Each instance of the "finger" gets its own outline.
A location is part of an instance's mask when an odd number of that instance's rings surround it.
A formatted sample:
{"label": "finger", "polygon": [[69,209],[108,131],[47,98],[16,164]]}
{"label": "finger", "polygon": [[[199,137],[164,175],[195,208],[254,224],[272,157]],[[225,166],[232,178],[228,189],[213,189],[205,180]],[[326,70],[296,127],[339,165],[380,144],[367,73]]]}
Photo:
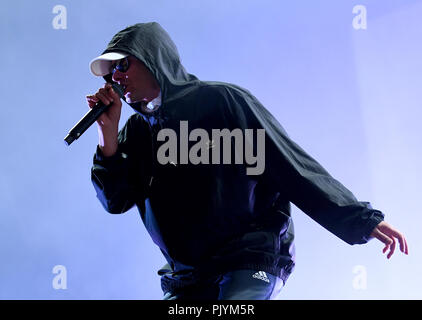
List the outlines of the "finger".
{"label": "finger", "polygon": [[400,245],[400,249],[403,253],[404,249],[404,246],[403,235],[398,231],[395,229],[391,228],[389,229],[383,230],[386,234],[392,238],[394,237],[398,239]]}
{"label": "finger", "polygon": [[406,250],[406,245],[404,236],[400,233],[399,233],[398,237],[397,237],[399,241],[400,249],[401,252],[405,252]]}
{"label": "finger", "polygon": [[88,101],[88,105],[91,109],[92,108],[97,104],[95,101]]}
{"label": "finger", "polygon": [[95,95],[106,105],[108,105],[113,101],[110,98],[101,92],[99,92]]}
{"label": "finger", "polygon": [[97,100],[98,102],[98,98],[94,95],[86,95],[86,99],[89,100]]}
{"label": "finger", "polygon": [[89,99],[94,100],[98,100],[98,98],[94,95],[87,95],[86,98]]}
{"label": "finger", "polygon": [[382,253],[383,251],[383,254],[387,251],[390,245],[391,244],[385,244],[385,248],[384,246]]}
{"label": "finger", "polygon": [[94,106],[97,102],[98,104],[99,99],[87,99],[87,102],[90,104],[94,104]]}
{"label": "finger", "polygon": [[111,99],[110,93],[110,89],[108,88],[101,88],[97,91],[100,93],[104,95],[110,99]]}
{"label": "finger", "polygon": [[99,99],[97,97],[93,96],[88,96],[86,97],[88,105],[91,109],[93,107],[98,103]]}
{"label": "finger", "polygon": [[404,237],[405,247],[405,254],[408,255],[408,245],[406,240]]}
{"label": "finger", "polygon": [[383,233],[377,228],[373,231],[373,236],[385,244],[385,247],[384,247],[382,252],[385,253],[388,249],[392,243],[393,241],[392,239]]}
{"label": "finger", "polygon": [[392,243],[390,246],[390,251],[388,255],[387,254],[387,259],[390,259],[393,254],[395,250],[396,244],[396,242],[394,238],[391,238],[393,242]]}
{"label": "finger", "polygon": [[402,233],[394,229],[392,229],[391,232],[392,235],[398,239],[400,246],[400,250],[405,253],[407,252],[407,244],[405,238]]}
{"label": "finger", "polygon": [[408,251],[407,242],[403,234],[400,233],[399,242],[400,240],[400,248],[403,253],[408,254]]}
{"label": "finger", "polygon": [[107,82],[106,82],[103,87],[104,88],[108,90],[110,88],[112,88],[112,84]]}
{"label": "finger", "polygon": [[114,90],[111,85],[110,85],[107,90],[108,90],[108,94],[115,100],[121,99],[120,98],[120,97]]}

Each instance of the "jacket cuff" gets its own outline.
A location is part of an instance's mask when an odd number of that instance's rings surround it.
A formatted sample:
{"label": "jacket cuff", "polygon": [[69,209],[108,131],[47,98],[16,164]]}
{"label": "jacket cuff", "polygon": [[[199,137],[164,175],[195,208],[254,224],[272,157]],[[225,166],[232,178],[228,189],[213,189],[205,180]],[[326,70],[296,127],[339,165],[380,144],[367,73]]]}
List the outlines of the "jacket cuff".
{"label": "jacket cuff", "polygon": [[377,210],[373,210],[371,215],[366,225],[366,229],[363,238],[364,241],[367,242],[372,239],[371,234],[375,228],[380,222],[384,221],[384,215],[381,211]]}
{"label": "jacket cuff", "polygon": [[119,160],[123,158],[123,159],[127,158],[127,155],[119,151],[119,148],[114,155],[107,157],[103,154],[99,146],[100,145],[97,145],[96,150],[96,152],[94,156],[94,161],[97,162],[101,163],[107,166],[111,166],[116,165]]}

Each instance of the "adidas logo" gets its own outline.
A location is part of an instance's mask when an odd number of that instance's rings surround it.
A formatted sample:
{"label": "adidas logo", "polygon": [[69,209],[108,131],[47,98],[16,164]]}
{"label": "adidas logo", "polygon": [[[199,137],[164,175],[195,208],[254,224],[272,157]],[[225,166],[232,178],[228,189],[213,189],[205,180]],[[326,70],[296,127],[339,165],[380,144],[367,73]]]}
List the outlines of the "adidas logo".
{"label": "adidas logo", "polygon": [[253,276],[251,277],[262,280],[268,283],[270,282],[270,281],[267,276],[265,272],[264,271],[260,271],[253,274]]}

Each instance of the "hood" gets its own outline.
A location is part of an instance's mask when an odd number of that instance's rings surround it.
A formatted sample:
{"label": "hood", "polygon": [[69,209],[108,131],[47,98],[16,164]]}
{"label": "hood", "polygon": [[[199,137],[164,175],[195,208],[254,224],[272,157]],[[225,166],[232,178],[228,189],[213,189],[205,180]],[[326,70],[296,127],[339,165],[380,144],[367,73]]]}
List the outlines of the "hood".
{"label": "hood", "polygon": [[[140,23],[132,25],[120,31],[112,38],[103,54],[116,51],[127,53],[142,61],[155,77],[160,86],[161,94],[162,108],[165,103],[177,98],[186,88],[191,86],[199,81],[196,76],[187,73],[180,61],[180,57],[176,46],[166,31],[156,22],[150,22],[148,23]],[[138,112],[141,110],[139,104],[135,103],[127,103]],[[111,74],[104,76],[104,78],[107,82],[112,83]],[[126,103],[126,98],[122,98]]]}

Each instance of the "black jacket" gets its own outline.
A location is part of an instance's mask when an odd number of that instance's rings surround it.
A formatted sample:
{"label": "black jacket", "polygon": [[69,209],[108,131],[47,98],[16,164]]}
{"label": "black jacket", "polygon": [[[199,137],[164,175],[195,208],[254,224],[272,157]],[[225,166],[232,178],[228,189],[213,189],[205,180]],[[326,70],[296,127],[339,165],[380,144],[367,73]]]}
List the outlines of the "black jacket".
{"label": "black jacket", "polygon": [[[146,65],[160,84],[163,105],[151,115],[144,115],[137,104],[130,104],[138,112],[130,117],[120,132],[118,152],[114,156],[105,158],[97,146],[92,169],[92,180],[99,199],[109,213],[123,213],[136,205],[147,230],[168,261],[169,270],[161,270],[164,290],[182,286],[200,277],[222,271],[244,268],[265,271],[280,277],[285,281],[294,268],[293,224],[290,213],[290,202],[294,204],[318,223],[349,244],[366,243],[373,228],[383,220],[383,213],[371,208],[368,202],[358,202],[353,194],[335,179],[310,156],[291,140],[278,122],[249,91],[229,83],[202,81],[186,72],[180,61],[176,46],[157,22],[129,26],[115,35],[104,52],[121,51],[133,55]],[[180,121],[188,121],[189,132],[196,128],[204,128],[211,138],[211,129],[265,129],[265,171],[259,175],[247,175],[247,164],[182,164],[178,162],[162,165],[157,162],[157,149],[165,142],[156,141],[159,130],[167,127],[179,133]]]}

